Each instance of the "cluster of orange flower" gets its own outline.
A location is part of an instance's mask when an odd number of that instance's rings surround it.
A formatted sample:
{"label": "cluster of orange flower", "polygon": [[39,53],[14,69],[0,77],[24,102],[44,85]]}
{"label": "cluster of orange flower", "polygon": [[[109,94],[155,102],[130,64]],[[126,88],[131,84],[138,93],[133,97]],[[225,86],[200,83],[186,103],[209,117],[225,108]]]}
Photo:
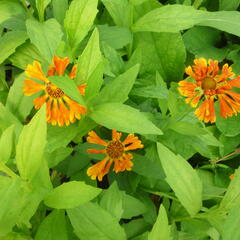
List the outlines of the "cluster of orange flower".
{"label": "cluster of orange flower", "polygon": [[[42,90],[44,94],[34,100],[35,109],[40,109],[46,101],[47,115],[46,120],[53,125],[60,125],[58,126],[68,125],[75,122],[77,118],[80,119],[82,114],[86,114],[87,112],[86,108],[73,100],[65,94],[63,90],[51,83],[47,77],[56,75],[61,77],[64,73],[69,63],[69,57],[61,58],[56,56],[52,59],[54,65],[50,65],[46,76],[43,71],[40,63],[36,61],[28,65],[25,71],[25,74],[32,79],[24,78],[25,85],[23,89],[24,94],[28,96],[32,95]],[[99,144],[105,147],[103,150],[89,149],[88,153],[101,153],[106,154],[105,158],[88,169],[87,174],[93,179],[97,179],[102,182],[103,177],[108,173],[113,162],[114,162],[113,172],[121,172],[126,170],[130,171],[133,165],[131,159],[133,158],[132,154],[126,152],[126,151],[144,148],[141,142],[137,137],[130,133],[123,142],[120,139],[122,134],[117,132],[116,130],[112,130],[112,141],[107,142],[103,140],[93,131],[89,132],[87,140],[90,143]],[[69,75],[69,79],[75,79],[77,66],[74,65]],[[85,85],[80,85],[78,88],[80,94],[84,96],[85,90]]]}
{"label": "cluster of orange flower", "polygon": [[190,66],[185,69],[186,74],[190,76],[193,81],[189,81],[185,80],[179,82],[179,91],[183,96],[187,97],[185,101],[193,107],[200,105],[195,111],[195,114],[198,118],[206,123],[210,122],[213,123],[216,121],[216,115],[214,107],[214,102],[219,99],[220,109],[220,113],[223,118],[230,117],[237,114],[240,110],[240,94],[232,91],[233,87],[240,87],[240,75],[234,78],[235,74],[233,73],[231,68],[226,64],[220,69],[218,65],[218,61],[210,59],[208,62],[203,58],[193,60],[195,64],[193,67]]}
{"label": "cluster of orange flower", "polygon": [[[208,62],[203,58],[193,60],[196,65],[187,67],[185,73],[191,77],[191,81],[185,80],[179,82],[179,92],[186,97],[186,102],[193,107],[200,106],[195,110],[195,114],[198,118],[206,123],[210,122],[213,123],[217,120],[214,107],[214,101],[219,100],[220,106],[220,113],[223,118],[234,116],[240,111],[240,94],[232,91],[233,87],[240,87],[240,76],[233,78],[234,74],[228,64],[224,65],[221,70],[218,65],[218,61],[210,60]],[[40,109],[46,101],[47,114],[46,120],[53,125],[60,125],[58,126],[68,125],[80,119],[82,115],[87,113],[87,109],[83,106],[75,101],[65,94],[63,90],[59,88],[49,81],[48,77],[56,75],[61,77],[69,64],[69,57],[62,58],[55,56],[53,59],[53,64],[49,66],[47,75],[45,75],[39,62],[35,61],[26,67],[25,74],[32,79],[27,78],[24,80],[25,84],[23,87],[24,94],[29,96],[42,90],[44,94],[34,100],[35,109]],[[129,134],[124,141],[120,141],[121,135],[116,130],[112,130],[112,140],[107,142],[102,139],[93,131],[89,132],[87,140],[90,143],[98,144],[106,147],[100,150],[92,149],[87,150],[90,153],[99,153],[106,154],[105,158],[88,169],[87,174],[93,179],[97,178],[100,182],[106,174],[110,171],[110,166],[114,163],[113,171],[117,172],[121,172],[126,170],[130,171],[133,164],[131,160],[133,158],[132,154],[126,152],[126,151],[144,148],[141,142],[134,134]],[[77,66],[75,64],[69,74],[69,79],[75,79]],[[85,90],[85,84],[78,86],[79,93],[84,96]]]}

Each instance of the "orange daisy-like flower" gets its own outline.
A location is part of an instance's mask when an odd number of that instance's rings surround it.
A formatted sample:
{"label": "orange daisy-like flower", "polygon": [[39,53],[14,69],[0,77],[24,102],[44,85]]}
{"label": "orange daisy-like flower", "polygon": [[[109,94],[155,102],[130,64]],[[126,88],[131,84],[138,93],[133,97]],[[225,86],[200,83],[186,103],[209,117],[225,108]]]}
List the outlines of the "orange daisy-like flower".
{"label": "orange daisy-like flower", "polygon": [[[64,91],[59,88],[49,81],[42,70],[41,64],[37,61],[34,61],[33,64],[28,64],[25,73],[27,76],[40,81],[38,82],[32,80],[28,78],[24,79],[25,86],[23,86],[23,91],[25,95],[29,96],[40,91],[44,91],[46,93],[44,95],[39,97],[34,100],[34,104],[36,109],[40,109],[42,105],[46,102],[47,112],[47,121],[53,125],[60,125],[58,126],[68,125],[75,122],[76,120],[81,118],[81,114],[86,114],[86,109],[82,105],[74,101],[64,93]],[[47,76],[54,76],[56,73],[59,77],[63,75],[69,63],[69,57],[62,58],[54,56],[52,60],[54,65],[50,65]],[[70,79],[74,79],[76,74],[76,64],[72,69],[69,75]],[[85,89],[85,85],[79,85],[78,89],[81,95],[84,95]]]}
{"label": "orange daisy-like flower", "polygon": [[116,130],[112,130],[112,140],[108,142],[102,140],[94,131],[88,132],[87,142],[97,144],[104,146],[105,148],[100,150],[94,149],[87,149],[88,153],[101,153],[106,154],[106,157],[101,161],[97,163],[91,167],[87,170],[87,175],[91,177],[94,181],[97,177],[99,181],[102,181],[103,177],[108,173],[113,162],[115,163],[113,169],[116,173],[121,172],[126,170],[130,171],[134,163],[130,160],[133,158],[132,154],[126,152],[126,151],[138,149],[144,147],[140,140],[135,136],[133,134],[129,134],[124,141],[120,140],[122,133],[117,132]]}
{"label": "orange daisy-like flower", "polygon": [[216,116],[214,108],[214,104],[215,100],[219,100],[220,106],[220,113],[223,118],[230,117],[237,114],[237,112],[240,112],[240,94],[236,93],[232,91],[233,87],[240,87],[240,77],[232,78],[235,74],[233,73],[231,68],[226,64],[220,69],[218,65],[218,61],[210,59],[208,62],[203,58],[193,60],[196,65],[188,66],[185,70],[186,74],[187,74],[195,80],[191,82],[185,80],[179,81],[179,91],[183,96],[187,97],[185,101],[193,107],[200,106],[195,110],[195,114],[198,118],[206,123],[210,122],[213,123],[216,121]]}

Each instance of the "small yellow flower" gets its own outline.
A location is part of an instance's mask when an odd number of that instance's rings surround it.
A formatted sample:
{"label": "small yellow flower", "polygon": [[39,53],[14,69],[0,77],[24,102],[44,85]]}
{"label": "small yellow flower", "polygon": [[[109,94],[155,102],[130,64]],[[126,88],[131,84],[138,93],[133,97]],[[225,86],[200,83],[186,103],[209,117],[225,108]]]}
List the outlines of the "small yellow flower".
{"label": "small yellow flower", "polygon": [[[28,78],[24,79],[25,86],[22,87],[25,95],[29,96],[40,91],[44,91],[44,95],[39,97],[34,100],[34,104],[36,109],[40,109],[46,101],[47,115],[46,120],[53,125],[60,125],[58,126],[68,125],[75,122],[76,120],[81,118],[81,114],[86,114],[86,109],[80,104],[74,101],[64,93],[64,91],[59,88],[49,81],[45,75],[42,70],[41,64],[35,60],[32,64],[28,64],[25,73],[28,77],[42,81],[39,83]],[[54,65],[50,65],[47,76],[53,76],[56,74],[61,77],[64,74],[65,70],[69,63],[69,57],[62,58],[54,56],[52,60]],[[72,69],[69,75],[70,79],[74,79],[76,74],[76,64]],[[85,91],[85,85],[79,85],[78,89],[81,95],[84,95]]]}
{"label": "small yellow flower", "polygon": [[[216,116],[215,112],[214,105],[215,100],[219,100],[220,106],[220,113],[223,118],[230,117],[237,114],[237,112],[240,112],[240,94],[234,92],[231,90],[235,87],[240,88],[240,76],[233,79],[232,78],[235,74],[233,73],[231,68],[226,64],[222,67],[221,72],[218,65],[218,61],[210,59],[208,62],[203,58],[199,58],[194,60],[195,65],[189,66],[185,69],[186,74],[190,76],[194,79],[194,82],[190,82],[185,80],[179,82],[179,91],[181,95],[187,97],[185,101],[193,107],[197,107],[199,105],[195,112],[195,114],[198,118],[206,123],[210,122],[213,123],[216,121]],[[202,101],[202,103],[198,103]]]}
{"label": "small yellow flower", "polygon": [[97,177],[99,181],[102,181],[103,177],[108,173],[113,162],[115,163],[113,169],[116,173],[121,172],[126,170],[130,171],[134,163],[130,160],[133,158],[132,154],[125,152],[128,151],[138,149],[144,147],[140,140],[135,136],[133,134],[129,134],[124,141],[120,140],[122,133],[117,132],[116,130],[112,130],[112,140],[107,142],[103,140],[93,131],[88,133],[87,142],[101,145],[106,148],[100,150],[94,149],[87,149],[88,153],[101,153],[106,154],[106,157],[101,161],[97,163],[91,167],[87,169],[87,175],[91,177],[94,181]]}

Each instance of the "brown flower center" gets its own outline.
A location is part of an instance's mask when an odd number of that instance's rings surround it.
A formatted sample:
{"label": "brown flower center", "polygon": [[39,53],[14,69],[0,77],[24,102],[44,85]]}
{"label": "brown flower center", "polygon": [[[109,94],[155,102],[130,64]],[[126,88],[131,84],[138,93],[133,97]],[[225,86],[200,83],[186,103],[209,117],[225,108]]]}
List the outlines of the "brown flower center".
{"label": "brown flower center", "polygon": [[48,82],[46,86],[46,91],[50,97],[55,98],[61,98],[64,94],[64,92],[59,88],[53,84],[49,82]]}
{"label": "brown flower center", "polygon": [[207,90],[214,90],[216,87],[216,82],[213,78],[209,77],[205,77],[203,80],[202,85],[201,84],[202,89]]}
{"label": "brown flower center", "polygon": [[123,144],[119,141],[110,141],[107,146],[106,151],[109,157],[113,159],[116,159],[122,156],[124,152],[124,148]]}

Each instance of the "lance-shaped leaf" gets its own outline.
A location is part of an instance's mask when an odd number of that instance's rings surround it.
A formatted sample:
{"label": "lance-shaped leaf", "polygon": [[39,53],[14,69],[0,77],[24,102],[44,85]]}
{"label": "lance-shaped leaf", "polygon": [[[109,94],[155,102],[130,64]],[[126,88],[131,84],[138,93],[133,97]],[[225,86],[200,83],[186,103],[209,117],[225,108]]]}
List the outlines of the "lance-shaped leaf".
{"label": "lance-shaped leaf", "polygon": [[110,129],[114,129],[125,132],[129,133],[150,134],[154,134],[161,135],[162,131],[157,127],[142,113],[138,110],[127,105],[119,103],[104,103],[106,104],[97,105],[89,115],[93,120],[99,124],[104,126]]}
{"label": "lance-shaped leaf", "polygon": [[141,31],[164,32],[178,32],[182,30],[190,28],[197,24],[200,25],[213,27],[218,29],[235,35],[240,36],[240,13],[236,11],[227,11],[209,12],[201,10],[197,10],[190,6],[178,5],[169,5],[153,10],[149,12],[137,21],[133,27],[132,26],[133,31]]}
{"label": "lance-shaped leaf", "polygon": [[97,240],[101,239],[108,240],[126,240],[126,236],[124,231],[119,224],[116,218],[115,218],[108,212],[95,203],[90,202],[75,208],[67,210],[68,215],[77,236],[80,238],[87,240]]}
{"label": "lance-shaped leaf", "polygon": [[76,85],[74,81],[67,76],[55,76],[53,77],[49,77],[50,82],[51,82],[58,87],[63,90],[65,94],[77,102],[83,105],[84,105],[84,102],[82,97],[79,91],[78,90]]}
{"label": "lance-shaped leaf", "polygon": [[15,52],[15,49],[26,41],[28,37],[26,33],[27,32],[19,31],[14,31],[10,32],[7,32],[4,36],[0,38],[0,47],[1,51],[0,58],[0,64],[12,54]]}
{"label": "lance-shaped leaf", "polygon": [[81,55],[78,60],[77,75],[76,79],[77,83],[88,83],[88,80],[98,66],[102,59],[101,53],[99,45],[99,34],[97,29],[95,29],[92,34],[90,38],[86,47]]}
{"label": "lance-shaped leaf", "polygon": [[228,210],[234,207],[239,205],[240,203],[240,168],[238,168],[234,174],[234,178],[231,181],[230,185],[229,185],[226,193],[224,197],[221,202],[220,207],[224,209]]}
{"label": "lance-shaped leaf", "polygon": [[44,160],[44,152],[46,141],[47,132],[46,119],[46,106],[43,106],[37,113],[33,118],[29,124],[24,127],[19,137],[19,141],[18,142],[16,152],[16,161],[18,169],[22,178],[25,179],[31,180],[33,179]]}
{"label": "lance-shaped leaf", "polygon": [[202,203],[202,184],[200,179],[197,173],[191,166],[188,162],[179,155],[176,155],[172,152],[166,147],[160,143],[157,143],[157,147],[160,160],[161,160],[162,166],[166,175],[166,180],[175,193],[178,198],[190,215],[194,215],[201,209]]}
{"label": "lance-shaped leaf", "polygon": [[63,209],[67,209],[76,207],[87,202],[91,200],[101,193],[101,189],[97,188],[87,185],[84,182],[72,181],[71,182],[65,183],[57,187],[46,197],[44,201],[46,205],[52,207],[52,208]]}
{"label": "lance-shaped leaf", "polygon": [[71,4],[68,11],[66,12],[66,16],[64,22],[66,33],[67,33],[68,41],[72,49],[75,50],[83,39],[87,34],[91,27],[98,11],[97,8],[98,0],[74,0]]}
{"label": "lance-shaped leaf", "polygon": [[26,22],[27,32],[32,43],[37,47],[40,52],[48,61],[50,64],[52,61],[52,57],[56,54],[56,50],[58,46],[61,41],[63,35],[60,24],[54,19],[50,19],[43,23],[41,23],[37,21],[32,19],[28,19]]}
{"label": "lance-shaped leaf", "polygon": [[41,223],[34,239],[37,240],[50,240],[54,239],[63,240],[68,240],[67,234],[66,221],[65,212],[62,210],[55,210],[49,214]]}
{"label": "lance-shaped leaf", "polygon": [[158,216],[156,221],[150,233],[149,232],[148,240],[157,240],[155,239],[162,240],[170,240],[172,239],[170,235],[170,227],[168,224],[168,219],[166,211],[163,205],[160,206],[160,207]]}

